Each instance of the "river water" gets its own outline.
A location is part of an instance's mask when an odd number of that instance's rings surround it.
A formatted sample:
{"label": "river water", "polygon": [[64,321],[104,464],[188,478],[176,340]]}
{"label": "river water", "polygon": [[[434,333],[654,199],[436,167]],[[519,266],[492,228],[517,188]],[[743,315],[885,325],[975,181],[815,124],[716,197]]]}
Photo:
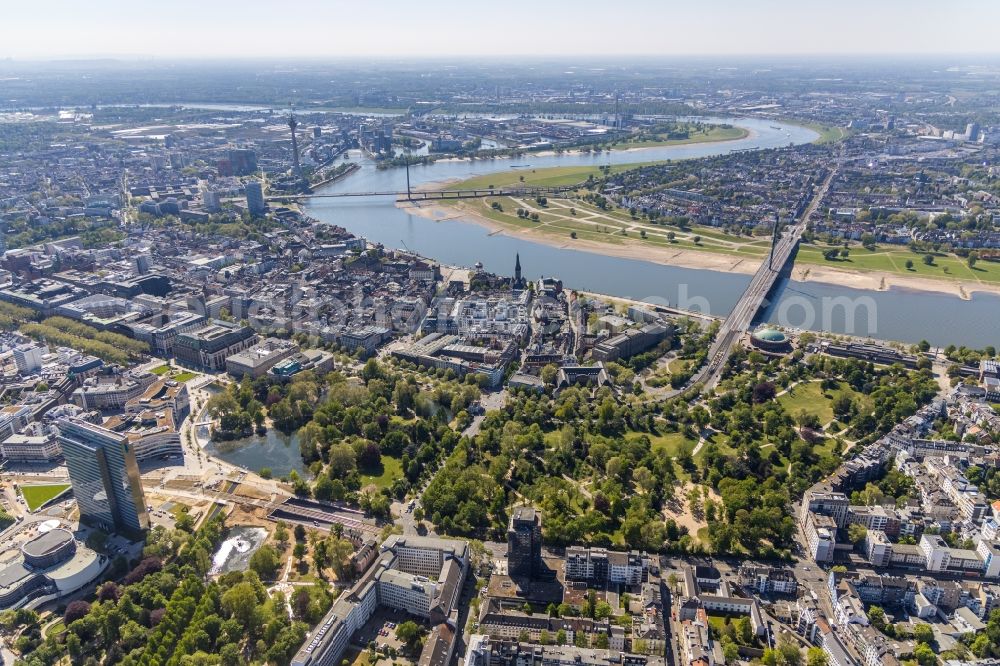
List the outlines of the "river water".
{"label": "river water", "polygon": [[[485,227],[457,220],[434,221],[397,208],[392,197],[353,197],[309,200],[305,211],[316,219],[342,226],[357,235],[390,247],[405,248],[446,264],[468,266],[481,262],[486,270],[503,275],[512,275],[515,255],[519,253],[526,278],[548,275],[561,278],[567,287],[697,309],[719,315],[728,314],[749,282],[750,276],[706,270],[691,269],[561,248],[489,232]],[[911,342],[923,339],[942,345],[952,343],[978,347],[997,344],[1000,319],[1000,296],[977,293],[968,302],[952,295],[896,289],[876,292],[810,282],[787,281],[776,288],[774,302],[763,318],[788,326]],[[712,156],[740,150],[773,148],[812,141],[817,133],[803,127],[749,118],[704,120],[708,122],[727,122],[751,130],[747,138],[729,142],[690,144],[596,154],[526,155],[521,157],[486,160],[444,160],[410,167],[411,187],[520,168],[529,169],[562,166],[619,164]],[[373,162],[352,151],[350,158],[362,166],[347,178],[322,188],[321,192],[406,191],[406,171],[401,168],[378,170]]]}

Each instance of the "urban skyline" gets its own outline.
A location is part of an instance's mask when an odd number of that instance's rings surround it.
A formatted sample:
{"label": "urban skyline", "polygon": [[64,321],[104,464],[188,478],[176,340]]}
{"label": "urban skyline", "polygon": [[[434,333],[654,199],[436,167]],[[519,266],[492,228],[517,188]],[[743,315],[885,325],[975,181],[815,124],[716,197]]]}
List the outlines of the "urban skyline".
{"label": "urban skyline", "polygon": [[[97,0],[85,6],[59,2],[9,8],[1,30],[0,119],[0,662],[30,665],[425,666],[998,666],[1000,652],[1000,56],[989,55],[1000,10],[983,2],[738,2],[509,3],[492,8],[446,0],[417,3],[158,3]],[[112,58],[58,59],[101,49]]]}

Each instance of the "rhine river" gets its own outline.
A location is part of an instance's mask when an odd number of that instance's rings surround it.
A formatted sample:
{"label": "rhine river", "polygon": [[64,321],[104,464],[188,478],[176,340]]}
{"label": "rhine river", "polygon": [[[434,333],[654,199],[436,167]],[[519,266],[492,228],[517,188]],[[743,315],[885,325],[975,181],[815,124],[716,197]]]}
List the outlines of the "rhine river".
{"label": "rhine river", "polygon": [[[541,275],[558,277],[570,288],[697,309],[717,315],[727,315],[751,279],[746,275],[678,267],[551,246],[491,232],[482,226],[457,220],[435,221],[400,210],[391,197],[353,197],[309,200],[305,211],[318,220],[342,226],[353,233],[392,248],[404,248],[446,264],[470,267],[480,261],[486,270],[503,275],[512,275],[515,255],[519,252],[525,276],[533,279]],[[782,325],[909,342],[925,339],[936,345],[956,344],[979,348],[999,343],[1000,296],[975,292],[968,301],[947,294],[906,290],[868,291],[818,283],[785,280],[776,289],[775,301],[762,318]],[[727,142],[690,144],[597,154],[525,155],[521,157],[487,160],[446,160],[410,167],[411,187],[520,168],[529,169],[562,166],[619,164],[712,156],[739,150],[767,149],[811,142],[817,133],[803,127],[757,119],[704,119],[711,122],[727,122],[751,130],[747,138]],[[322,188],[320,192],[406,191],[406,172],[401,168],[378,170],[373,162],[352,151],[350,158],[362,167],[345,179]]]}

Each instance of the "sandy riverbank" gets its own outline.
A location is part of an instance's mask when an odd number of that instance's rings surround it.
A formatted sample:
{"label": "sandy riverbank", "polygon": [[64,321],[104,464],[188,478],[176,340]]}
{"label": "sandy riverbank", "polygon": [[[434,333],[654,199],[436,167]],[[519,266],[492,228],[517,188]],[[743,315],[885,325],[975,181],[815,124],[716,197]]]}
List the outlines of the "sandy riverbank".
{"label": "sandy riverbank", "polygon": [[755,260],[679,248],[657,247],[625,239],[619,244],[610,244],[586,239],[558,238],[528,229],[505,225],[481,215],[464,203],[451,203],[445,206],[438,202],[409,202],[401,201],[396,205],[414,214],[437,221],[459,219],[464,222],[477,224],[490,230],[491,235],[503,235],[520,238],[559,248],[581,250],[600,254],[682,267],[752,275],[757,267]]}
{"label": "sandy riverbank", "polygon": [[983,283],[963,280],[951,280],[902,275],[895,273],[872,271],[865,272],[853,271],[813,264],[796,264],[793,270],[793,279],[804,282],[818,282],[857,289],[873,291],[887,291],[892,288],[950,294],[969,301],[974,292],[1000,294],[1000,284]]}
{"label": "sandy riverbank", "polygon": [[[501,234],[559,248],[576,250],[679,267],[751,275],[755,272],[759,264],[755,258],[742,258],[724,254],[666,247],[658,247],[627,239],[615,244],[583,239],[558,238],[529,229],[506,225],[485,217],[463,202],[455,202],[444,205],[439,202],[414,202],[398,201],[397,206],[413,214],[436,221],[455,220],[479,225],[489,230],[491,235]],[[805,282],[816,282],[862,290],[885,291],[894,288],[950,294],[968,300],[974,292],[1000,294],[1000,285],[907,276],[881,272],[858,272],[811,264],[797,264],[793,270],[793,279]]]}

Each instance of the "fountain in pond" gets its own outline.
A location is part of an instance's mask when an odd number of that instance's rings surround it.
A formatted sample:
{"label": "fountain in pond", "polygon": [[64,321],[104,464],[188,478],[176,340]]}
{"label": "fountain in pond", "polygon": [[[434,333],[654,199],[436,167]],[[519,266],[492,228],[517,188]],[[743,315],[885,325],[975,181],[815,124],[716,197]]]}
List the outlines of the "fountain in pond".
{"label": "fountain in pond", "polygon": [[244,526],[237,526],[229,529],[224,540],[214,555],[212,565],[209,573],[212,575],[245,570],[253,553],[264,543],[268,533],[264,528]]}

